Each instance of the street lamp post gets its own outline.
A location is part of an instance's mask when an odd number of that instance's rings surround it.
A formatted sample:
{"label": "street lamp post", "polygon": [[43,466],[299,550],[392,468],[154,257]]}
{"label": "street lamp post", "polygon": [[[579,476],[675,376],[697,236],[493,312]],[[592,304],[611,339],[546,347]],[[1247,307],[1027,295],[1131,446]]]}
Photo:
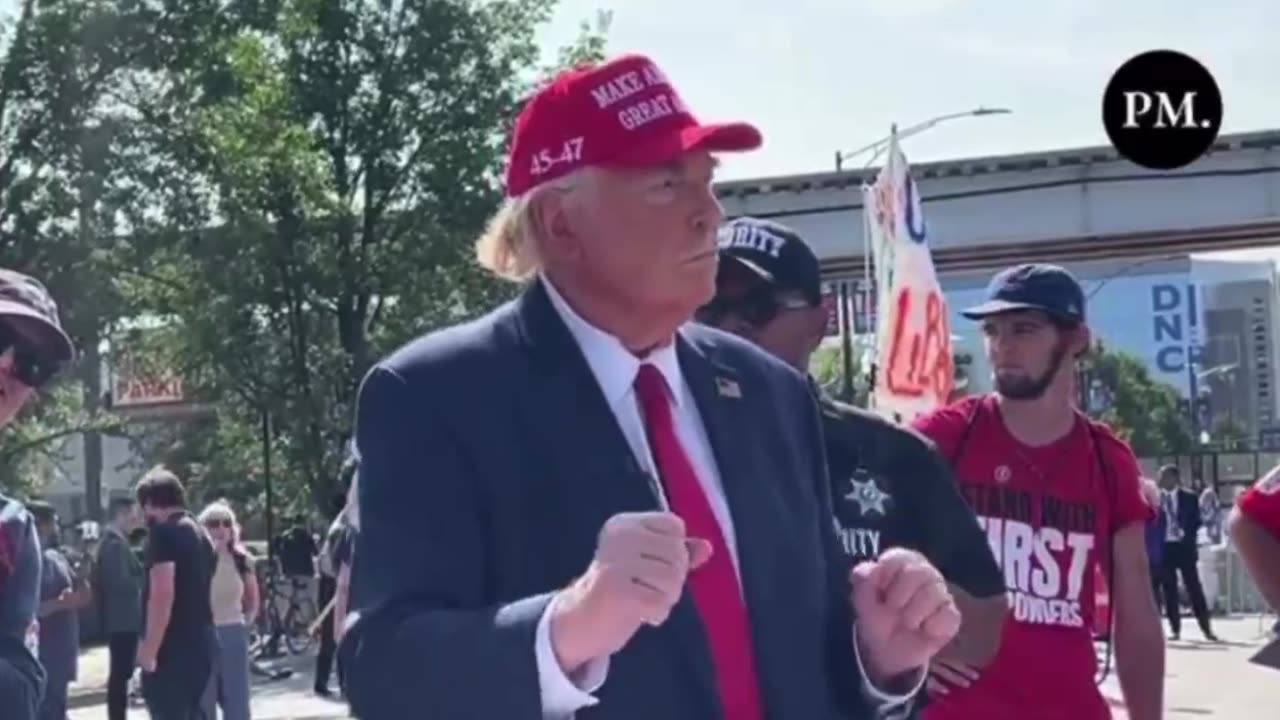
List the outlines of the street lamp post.
{"label": "street lamp post", "polygon": [[1145,257],[1121,266],[1110,274],[1097,280],[1086,296],[1086,302],[1091,301],[1110,281],[1126,276],[1131,272],[1142,267],[1153,263],[1170,260],[1182,259],[1187,256],[1183,254],[1169,254]]}
{"label": "street lamp post", "polygon": [[[969,117],[978,117],[1011,113],[1011,109],[980,107],[972,110],[941,115],[911,126],[896,133],[898,139],[902,140],[929,130],[940,124],[951,120]],[[875,161],[888,145],[893,137],[893,133],[887,136],[854,150],[844,152],[836,151],[835,156],[835,166],[836,172],[842,172],[845,161],[867,152],[872,152],[872,156],[866,165],[868,166]]]}

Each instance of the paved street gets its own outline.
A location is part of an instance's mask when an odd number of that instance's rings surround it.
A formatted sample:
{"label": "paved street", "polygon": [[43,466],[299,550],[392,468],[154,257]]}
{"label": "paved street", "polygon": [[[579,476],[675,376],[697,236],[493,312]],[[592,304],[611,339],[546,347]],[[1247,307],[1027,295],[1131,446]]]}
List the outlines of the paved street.
{"label": "paved street", "polygon": [[[1262,621],[1256,615],[1214,619],[1214,630],[1224,642],[1212,644],[1201,641],[1193,620],[1184,617],[1183,640],[1168,643],[1165,716],[1170,720],[1181,718],[1218,718],[1224,720],[1274,720],[1280,713],[1280,672],[1252,664],[1247,661],[1267,640],[1262,635],[1270,628],[1271,620]],[[1103,687],[1117,709],[1116,720],[1127,720],[1128,716],[1119,705],[1120,692],[1113,673]]]}
{"label": "paved street", "polygon": [[[278,661],[278,665],[295,670],[293,676],[283,680],[267,681],[255,677],[252,707],[254,720],[338,720],[347,717],[344,702],[320,698],[311,693],[313,655],[301,657],[289,657]],[[108,656],[104,648],[94,648],[81,655],[81,684],[73,689],[73,699],[78,693],[80,702],[72,701],[73,710],[69,713],[70,720],[106,720],[104,688]],[[132,720],[148,720],[148,715],[140,705],[131,709],[128,717]]]}
{"label": "paved street", "polygon": [[[1265,642],[1263,635],[1270,621],[1260,622],[1256,615],[1228,619],[1216,618],[1215,629],[1224,642],[1218,645],[1200,641],[1193,622],[1184,631],[1184,640],[1169,644],[1166,718],[1218,718],[1222,720],[1274,720],[1280,705],[1280,673],[1250,664],[1247,659]],[[299,658],[290,664],[299,671],[287,680],[259,684],[255,689],[253,707],[255,720],[335,720],[346,717],[342,703],[314,697],[310,692],[309,658]],[[71,720],[99,720],[105,717],[105,709],[100,700],[72,711]],[[1113,673],[1103,688],[1117,709],[1116,720],[1127,720]],[[128,717],[146,720],[146,713],[136,707]],[[101,659],[90,651],[86,664],[101,663]]]}
{"label": "paved street", "polygon": [[[338,720],[347,717],[344,704],[338,701],[321,699],[310,693],[310,678],[306,676],[296,676],[290,679],[267,685],[261,685],[255,688],[252,709],[254,720]],[[104,703],[71,710],[69,716],[70,720],[105,720],[106,710]],[[130,720],[148,720],[149,716],[142,707],[133,707],[128,716]]]}

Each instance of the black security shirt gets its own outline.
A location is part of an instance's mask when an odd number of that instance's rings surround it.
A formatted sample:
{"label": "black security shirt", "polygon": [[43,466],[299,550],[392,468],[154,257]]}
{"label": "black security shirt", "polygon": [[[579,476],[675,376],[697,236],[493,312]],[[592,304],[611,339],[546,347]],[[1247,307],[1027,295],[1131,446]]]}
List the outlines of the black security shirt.
{"label": "black security shirt", "polygon": [[834,400],[818,392],[837,529],[845,549],[855,563],[876,558],[891,546],[917,550],[936,566],[948,582],[979,598],[998,596],[1005,592],[1005,582],[974,514],[959,492],[950,469],[930,441],[910,429],[903,428],[867,411]]}

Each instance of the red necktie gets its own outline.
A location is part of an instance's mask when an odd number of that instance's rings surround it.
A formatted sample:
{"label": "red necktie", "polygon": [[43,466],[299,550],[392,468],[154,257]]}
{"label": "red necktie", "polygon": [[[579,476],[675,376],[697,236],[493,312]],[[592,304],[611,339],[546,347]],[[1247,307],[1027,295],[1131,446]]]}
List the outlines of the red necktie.
{"label": "red necktie", "polygon": [[687,581],[707,632],[720,695],[725,711],[725,720],[763,720],[764,712],[759,692],[748,616],[729,549],[690,460],[676,434],[671,406],[664,378],[655,365],[642,364],[635,385],[653,453],[671,510],[684,520],[688,537],[707,539],[713,546],[713,554],[705,564],[691,573]]}

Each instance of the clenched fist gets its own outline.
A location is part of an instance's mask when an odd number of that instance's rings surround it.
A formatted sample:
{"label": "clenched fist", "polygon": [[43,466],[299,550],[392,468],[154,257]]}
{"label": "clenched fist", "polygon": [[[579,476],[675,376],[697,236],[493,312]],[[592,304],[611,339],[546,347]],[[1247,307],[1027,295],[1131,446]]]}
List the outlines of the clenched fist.
{"label": "clenched fist", "polygon": [[860,563],[852,571],[852,602],[856,618],[855,639],[859,646],[864,667],[873,683],[880,686],[887,680],[924,667],[958,632],[961,616],[941,574],[920,553],[895,547],[885,552],[876,561]]}
{"label": "clenched fist", "polygon": [[642,624],[658,625],[664,622],[681,595],[688,572],[700,566],[710,557],[712,546],[706,540],[686,538],[684,521],[674,514],[665,512],[621,513],[609,519],[601,531],[594,559],[584,575],[557,597],[551,620],[551,640],[557,659],[566,673],[572,673],[593,659],[607,657],[622,649]]}

